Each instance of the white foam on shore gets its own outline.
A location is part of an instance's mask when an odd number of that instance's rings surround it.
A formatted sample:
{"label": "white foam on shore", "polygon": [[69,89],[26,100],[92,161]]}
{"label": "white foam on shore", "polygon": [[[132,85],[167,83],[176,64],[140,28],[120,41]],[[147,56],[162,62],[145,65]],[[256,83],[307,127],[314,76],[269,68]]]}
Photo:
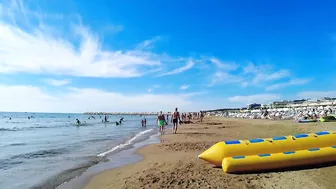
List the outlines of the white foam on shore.
{"label": "white foam on shore", "polygon": [[135,136],[124,143],[122,144],[120,144],[107,151],[101,153],[96,156],[100,157],[103,157],[108,154],[113,152],[126,146],[131,144],[134,140],[143,135],[152,131],[154,130],[152,129],[147,129],[149,130],[142,131],[136,134]]}

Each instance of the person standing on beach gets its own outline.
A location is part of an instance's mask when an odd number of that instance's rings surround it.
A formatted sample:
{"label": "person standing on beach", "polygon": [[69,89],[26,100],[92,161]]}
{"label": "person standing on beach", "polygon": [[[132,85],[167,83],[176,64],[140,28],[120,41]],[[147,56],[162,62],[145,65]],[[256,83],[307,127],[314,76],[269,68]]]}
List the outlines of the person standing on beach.
{"label": "person standing on beach", "polygon": [[204,116],[204,114],[201,110],[200,113],[200,119],[201,123],[202,123]]}
{"label": "person standing on beach", "polygon": [[158,125],[160,129],[160,134],[163,135],[164,133],[164,129],[165,121],[166,123],[165,117],[162,113],[162,111],[160,111],[160,113],[157,118]]}
{"label": "person standing on beach", "polygon": [[180,121],[181,123],[180,115],[178,111],[178,108],[175,108],[175,111],[173,113],[171,117],[171,121],[173,124],[173,134],[176,134],[178,126],[178,121]]}

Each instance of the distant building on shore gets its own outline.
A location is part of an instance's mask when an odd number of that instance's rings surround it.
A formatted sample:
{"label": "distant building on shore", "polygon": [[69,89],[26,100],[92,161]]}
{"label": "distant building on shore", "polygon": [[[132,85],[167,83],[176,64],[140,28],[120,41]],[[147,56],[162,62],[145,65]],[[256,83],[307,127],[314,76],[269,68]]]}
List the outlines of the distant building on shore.
{"label": "distant building on shore", "polygon": [[326,97],[323,98],[315,100],[307,99],[285,100],[279,101],[275,101],[268,104],[259,104],[255,103],[249,104],[245,107],[239,108],[224,108],[213,110],[209,110],[205,112],[235,112],[248,110],[263,109],[269,109],[286,108],[290,108],[311,107],[321,107],[332,106],[336,106],[336,98]]}
{"label": "distant building on shore", "polygon": [[261,104],[253,103],[252,104],[248,104],[247,107],[247,109],[251,110],[252,109],[260,109],[262,105]]}

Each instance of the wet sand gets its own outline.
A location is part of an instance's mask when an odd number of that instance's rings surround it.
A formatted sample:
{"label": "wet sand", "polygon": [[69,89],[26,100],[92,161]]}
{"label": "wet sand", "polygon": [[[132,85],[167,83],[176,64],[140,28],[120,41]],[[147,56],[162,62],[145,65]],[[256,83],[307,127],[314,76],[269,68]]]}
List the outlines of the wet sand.
{"label": "wet sand", "polygon": [[336,130],[336,122],[332,123],[295,123],[292,121],[254,120],[228,119],[217,117],[206,117],[202,124],[187,124],[180,126],[177,134],[173,135],[170,129],[166,131],[166,135],[161,136],[161,143],[147,146],[138,150],[138,153],[144,156],[144,160],[137,163],[114,169],[96,175],[85,188],[88,189],[150,188],[188,188],[253,189],[300,189],[304,188],[325,189],[333,189],[336,185],[336,166],[291,171],[251,174],[227,174],[223,172],[221,168],[215,168],[210,164],[197,158],[199,154],[214,144],[219,141],[234,139],[249,139],[259,137],[263,138],[277,136],[313,132],[327,130]]}

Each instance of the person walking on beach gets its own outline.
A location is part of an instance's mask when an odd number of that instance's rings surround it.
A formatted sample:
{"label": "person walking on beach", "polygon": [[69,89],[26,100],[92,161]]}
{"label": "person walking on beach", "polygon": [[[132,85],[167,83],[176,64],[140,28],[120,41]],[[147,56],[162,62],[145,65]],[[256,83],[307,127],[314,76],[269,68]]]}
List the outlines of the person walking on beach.
{"label": "person walking on beach", "polygon": [[201,123],[202,123],[204,116],[204,114],[201,110],[200,113],[200,119]]}
{"label": "person walking on beach", "polygon": [[163,135],[164,133],[164,129],[165,121],[166,123],[165,117],[162,113],[162,112],[161,110],[157,118],[158,125],[160,129],[160,134]]}
{"label": "person walking on beach", "polygon": [[173,122],[173,134],[176,134],[178,126],[178,121],[180,121],[181,123],[180,115],[178,111],[178,108],[175,108],[175,110],[172,114],[171,119],[172,124]]}

